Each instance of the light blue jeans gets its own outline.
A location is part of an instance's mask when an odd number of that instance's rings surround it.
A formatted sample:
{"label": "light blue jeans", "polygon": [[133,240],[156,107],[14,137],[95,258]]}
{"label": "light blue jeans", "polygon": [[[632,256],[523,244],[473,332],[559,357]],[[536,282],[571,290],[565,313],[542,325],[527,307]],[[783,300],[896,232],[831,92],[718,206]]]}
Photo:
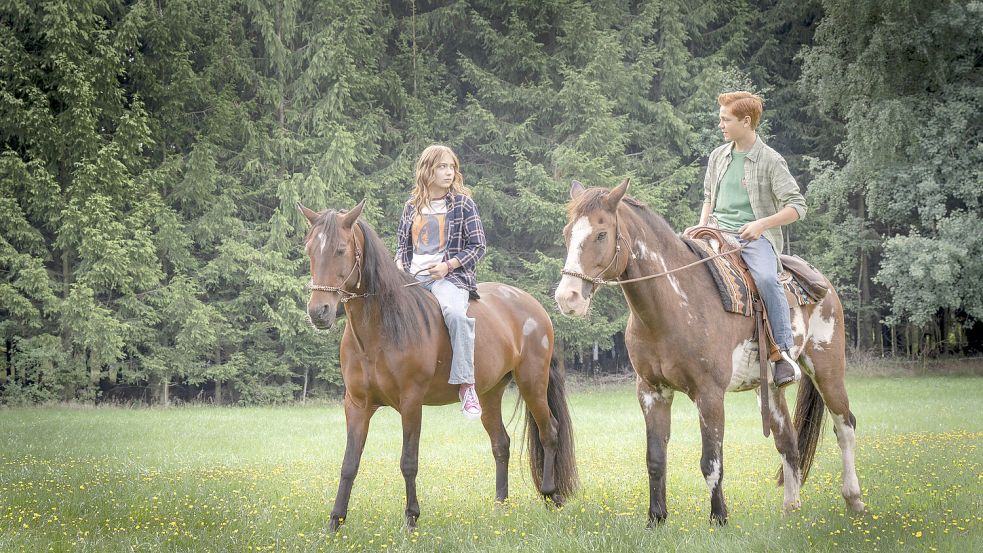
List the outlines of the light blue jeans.
{"label": "light blue jeans", "polygon": [[422,282],[422,286],[434,294],[441,308],[445,323],[449,332],[452,349],[452,361],[450,372],[449,384],[474,384],[474,361],[475,319],[467,317],[469,292],[459,288],[447,280],[430,280],[429,276],[419,274],[416,278]]}
{"label": "light blue jeans", "polygon": [[782,351],[789,351],[793,345],[792,335],[789,316],[789,307],[784,290],[778,279],[778,260],[770,242],[763,237],[756,240],[749,241],[736,237],[741,245],[746,245],[741,252],[742,257],[747,265],[767,310],[770,326],[777,345]]}

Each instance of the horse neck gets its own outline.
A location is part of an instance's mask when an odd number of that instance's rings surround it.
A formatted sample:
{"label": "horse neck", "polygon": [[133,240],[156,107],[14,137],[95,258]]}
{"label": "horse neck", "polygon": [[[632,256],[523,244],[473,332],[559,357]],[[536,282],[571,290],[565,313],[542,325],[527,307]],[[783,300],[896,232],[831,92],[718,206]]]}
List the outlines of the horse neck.
{"label": "horse neck", "polygon": [[[686,327],[678,322],[687,320],[691,302],[701,294],[692,283],[701,281],[690,272],[681,272],[622,285],[623,292],[634,316],[639,317],[647,326],[665,331]],[[632,213],[624,217],[631,237],[631,249],[635,258],[630,259],[622,278],[626,280],[653,275],[677,268],[697,260],[697,257],[658,215],[653,223],[636,214]]]}

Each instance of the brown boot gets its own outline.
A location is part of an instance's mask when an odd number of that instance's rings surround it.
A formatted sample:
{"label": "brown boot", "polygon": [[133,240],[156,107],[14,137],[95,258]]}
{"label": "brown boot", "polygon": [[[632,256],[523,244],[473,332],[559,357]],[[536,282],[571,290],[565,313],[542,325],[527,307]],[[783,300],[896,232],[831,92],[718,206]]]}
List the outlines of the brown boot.
{"label": "brown boot", "polygon": [[773,373],[773,380],[776,387],[780,389],[793,383],[799,380],[800,374],[794,363],[790,358],[787,352],[781,351],[782,357],[774,364]]}

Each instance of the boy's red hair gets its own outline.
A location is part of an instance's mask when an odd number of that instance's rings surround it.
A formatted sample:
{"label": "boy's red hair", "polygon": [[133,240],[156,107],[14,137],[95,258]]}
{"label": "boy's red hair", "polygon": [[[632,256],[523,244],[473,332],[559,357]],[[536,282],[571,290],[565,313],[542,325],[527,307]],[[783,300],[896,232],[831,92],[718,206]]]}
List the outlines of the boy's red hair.
{"label": "boy's red hair", "polygon": [[730,112],[739,119],[749,116],[752,129],[756,129],[763,113],[763,102],[760,97],[749,92],[743,91],[721,93],[718,97],[718,102],[720,106],[727,107]]}

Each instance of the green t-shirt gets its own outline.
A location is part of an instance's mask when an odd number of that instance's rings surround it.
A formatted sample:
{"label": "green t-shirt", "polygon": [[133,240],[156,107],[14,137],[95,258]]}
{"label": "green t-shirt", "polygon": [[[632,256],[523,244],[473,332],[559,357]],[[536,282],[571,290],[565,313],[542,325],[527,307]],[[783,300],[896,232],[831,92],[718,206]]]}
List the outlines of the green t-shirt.
{"label": "green t-shirt", "polygon": [[749,152],[742,152],[732,151],[732,160],[729,165],[721,180],[713,214],[722,229],[735,231],[745,224],[753,222],[755,218],[750,202],[748,191],[743,183],[745,158]]}

